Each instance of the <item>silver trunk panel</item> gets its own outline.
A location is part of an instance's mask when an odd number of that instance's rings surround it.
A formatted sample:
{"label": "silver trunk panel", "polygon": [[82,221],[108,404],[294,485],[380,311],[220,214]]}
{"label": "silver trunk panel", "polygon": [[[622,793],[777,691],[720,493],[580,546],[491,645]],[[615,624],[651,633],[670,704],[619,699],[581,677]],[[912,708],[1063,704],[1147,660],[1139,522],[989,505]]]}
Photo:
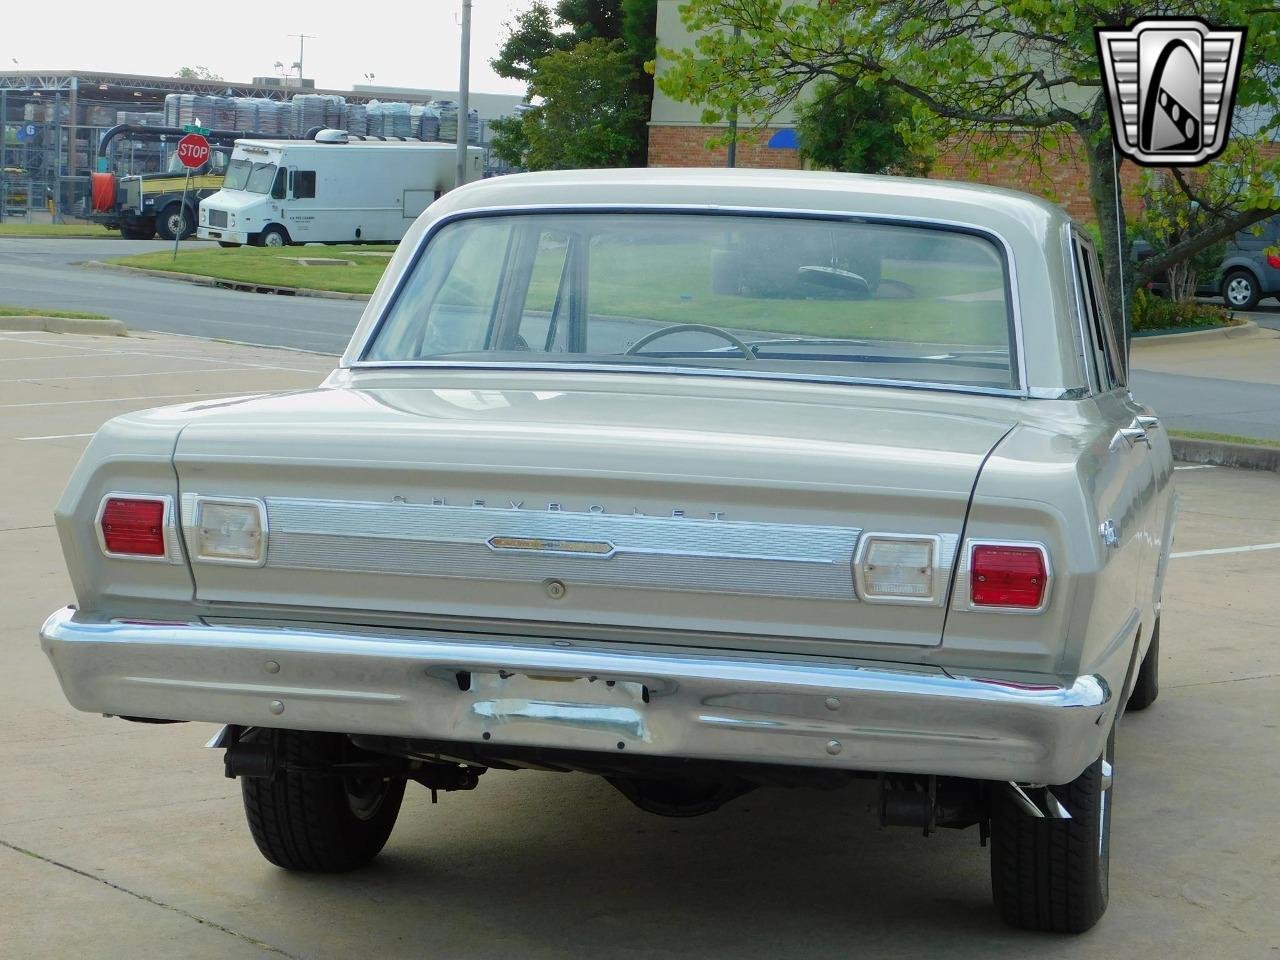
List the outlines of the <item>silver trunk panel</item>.
{"label": "silver trunk panel", "polygon": [[[267,563],[269,568],[320,570],[531,582],[570,576],[574,582],[606,586],[823,599],[856,599],[850,565],[860,532],[859,528],[489,507],[266,498],[270,533]],[[949,566],[955,539],[944,552]]]}

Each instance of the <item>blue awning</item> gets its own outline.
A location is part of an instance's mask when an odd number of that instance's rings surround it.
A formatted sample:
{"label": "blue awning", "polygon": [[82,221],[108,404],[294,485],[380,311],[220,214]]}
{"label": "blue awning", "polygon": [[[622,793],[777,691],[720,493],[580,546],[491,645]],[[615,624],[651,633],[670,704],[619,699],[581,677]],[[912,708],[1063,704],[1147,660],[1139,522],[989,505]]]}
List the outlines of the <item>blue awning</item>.
{"label": "blue awning", "polygon": [[769,140],[767,144],[768,148],[781,149],[798,149],[798,140],[796,132],[793,128],[782,128],[777,131]]}

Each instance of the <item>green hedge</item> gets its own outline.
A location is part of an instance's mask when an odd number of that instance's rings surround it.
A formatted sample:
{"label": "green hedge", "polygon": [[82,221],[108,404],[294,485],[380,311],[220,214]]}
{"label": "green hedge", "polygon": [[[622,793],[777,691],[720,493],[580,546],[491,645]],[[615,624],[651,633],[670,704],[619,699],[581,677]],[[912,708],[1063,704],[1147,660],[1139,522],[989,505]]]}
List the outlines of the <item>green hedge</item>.
{"label": "green hedge", "polygon": [[1223,307],[1194,301],[1177,301],[1155,295],[1143,288],[1135,293],[1132,305],[1132,328],[1134,332],[1139,332],[1182,328],[1223,326],[1227,321],[1230,315]]}

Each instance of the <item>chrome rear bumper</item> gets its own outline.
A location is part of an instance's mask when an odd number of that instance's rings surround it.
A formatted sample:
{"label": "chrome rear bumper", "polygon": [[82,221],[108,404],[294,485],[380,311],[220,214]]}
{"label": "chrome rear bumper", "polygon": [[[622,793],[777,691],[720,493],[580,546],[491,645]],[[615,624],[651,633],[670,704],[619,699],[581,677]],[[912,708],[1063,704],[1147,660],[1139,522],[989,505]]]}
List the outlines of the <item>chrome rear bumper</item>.
{"label": "chrome rear bumper", "polygon": [[1029,687],[948,675],[937,668],[871,667],[832,660],[768,660],[712,651],[660,651],[491,636],[449,636],[291,626],[102,621],[65,609],[50,616],[40,634],[68,700],[80,710],[129,716],[594,751],[1051,783],[1069,782],[1100,754],[1116,706],[1110,687],[1101,676],[1082,676],[1070,685]]}

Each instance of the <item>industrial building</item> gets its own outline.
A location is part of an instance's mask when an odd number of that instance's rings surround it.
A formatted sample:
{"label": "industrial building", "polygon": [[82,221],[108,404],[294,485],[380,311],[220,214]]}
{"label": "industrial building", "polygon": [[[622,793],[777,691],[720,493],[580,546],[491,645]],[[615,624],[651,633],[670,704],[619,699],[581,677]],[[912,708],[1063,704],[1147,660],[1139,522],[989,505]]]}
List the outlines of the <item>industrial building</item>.
{"label": "industrial building", "polygon": [[[0,71],[0,220],[15,219],[76,219],[89,209],[90,174],[99,168],[98,149],[103,133],[122,122],[159,126],[173,122],[174,95],[188,95],[206,103],[275,102],[287,114],[294,97],[345,105],[354,122],[371,125],[379,106],[397,108],[394,131],[389,121],[387,134],[418,136],[418,116],[457,99],[457,93],[367,87],[344,91],[317,89],[312,80],[263,76],[246,83],[82,71]],[[121,139],[112,146],[111,170],[122,174],[163,170],[171,144],[136,144]],[[487,173],[502,172],[491,163],[488,147],[488,121],[495,118],[509,99],[512,110],[520,98],[474,94],[485,110],[470,112],[471,140],[485,148]],[[200,116],[203,126],[216,125],[215,116]],[[457,128],[443,123],[437,128],[443,136]],[[225,116],[242,116],[237,110]],[[166,119],[166,97],[170,108]]]}

